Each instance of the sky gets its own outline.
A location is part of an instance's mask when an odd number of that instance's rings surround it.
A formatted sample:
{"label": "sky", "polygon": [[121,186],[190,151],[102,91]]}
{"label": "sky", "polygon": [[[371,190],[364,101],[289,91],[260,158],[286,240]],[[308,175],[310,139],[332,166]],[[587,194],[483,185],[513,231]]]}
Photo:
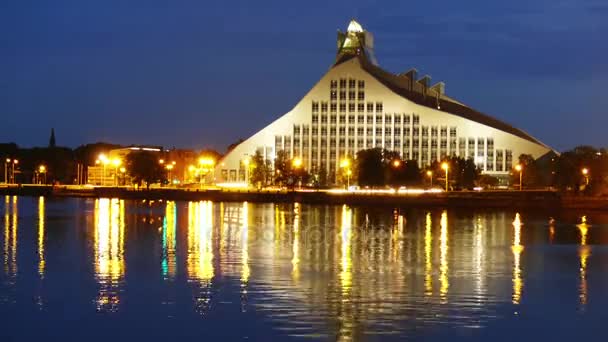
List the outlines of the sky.
{"label": "sky", "polygon": [[291,109],[334,63],[337,29],[345,30],[351,18],[356,18],[375,37],[375,53],[382,68],[399,73],[414,67],[438,81],[446,82],[446,94],[522,129],[559,151],[583,144],[606,147],[608,88],[608,4],[605,0],[415,1],[388,0],[378,1],[267,1],[261,0],[185,1],[63,0],[44,1],[8,0],[0,2],[0,142],[15,142],[24,147],[47,145],[51,127],[55,128],[58,145],[71,147],[101,141],[123,144],[150,144],[173,148],[215,148],[221,151],[240,138],[246,138]]}

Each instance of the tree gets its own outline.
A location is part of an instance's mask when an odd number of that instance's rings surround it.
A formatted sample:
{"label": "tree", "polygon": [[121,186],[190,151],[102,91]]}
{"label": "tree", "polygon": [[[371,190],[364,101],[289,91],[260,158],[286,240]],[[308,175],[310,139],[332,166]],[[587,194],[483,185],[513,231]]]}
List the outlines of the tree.
{"label": "tree", "polygon": [[382,150],[378,148],[371,149],[363,150],[357,152],[357,157],[355,163],[355,174],[357,181],[360,186],[381,186],[385,185],[384,178],[384,167]]}
{"label": "tree", "polygon": [[275,174],[274,175],[274,184],[282,186],[286,184],[290,176],[290,169],[291,171],[289,154],[284,150],[278,150],[275,160],[274,167]]}
{"label": "tree", "polygon": [[448,164],[448,179],[455,189],[470,189],[474,187],[475,181],[479,178],[481,171],[475,164],[472,158],[466,159],[460,157],[452,156],[447,158],[440,162],[435,161],[431,164],[430,168],[433,172],[437,180],[442,178],[445,182],[445,171],[441,166],[444,162]]}
{"label": "tree", "polygon": [[150,152],[144,151],[138,151],[136,152],[132,152],[127,155],[126,160],[127,169],[130,176],[136,184],[141,185],[142,181],[146,182],[146,188],[149,189],[151,183],[162,182],[166,180],[166,169],[160,164],[156,155]]}
{"label": "tree", "polygon": [[252,170],[251,174],[250,179],[253,184],[259,184],[260,188],[266,186],[269,182],[271,178],[272,170],[271,164],[269,160],[265,159],[260,151],[256,151],[254,155],[251,160],[251,166]]}

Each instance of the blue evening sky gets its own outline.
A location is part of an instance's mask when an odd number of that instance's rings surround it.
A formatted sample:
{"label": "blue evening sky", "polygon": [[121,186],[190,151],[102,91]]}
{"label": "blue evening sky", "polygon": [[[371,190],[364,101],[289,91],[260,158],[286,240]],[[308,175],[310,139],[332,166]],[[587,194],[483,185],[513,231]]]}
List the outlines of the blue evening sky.
{"label": "blue evening sky", "polygon": [[56,130],[58,144],[73,147],[85,143],[103,141],[126,144],[148,144],[188,148],[214,147],[222,151],[234,140],[247,137],[292,108],[334,62],[336,29],[344,30],[352,17],[375,35],[376,55],[382,67],[396,73],[413,67],[447,84],[447,93],[477,109],[509,122],[561,151],[583,143],[606,147],[608,66],[608,4],[605,0],[417,1],[250,1],[244,0],[198,1],[55,0],[51,1],[7,0],[0,2],[0,142],[14,141],[23,146],[46,146],[51,126]]}

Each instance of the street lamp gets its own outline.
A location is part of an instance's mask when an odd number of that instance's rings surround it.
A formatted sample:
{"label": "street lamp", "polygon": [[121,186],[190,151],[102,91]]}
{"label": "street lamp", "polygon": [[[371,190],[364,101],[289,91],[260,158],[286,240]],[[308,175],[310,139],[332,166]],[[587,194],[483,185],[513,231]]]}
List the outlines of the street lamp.
{"label": "street lamp", "polygon": [[118,170],[121,172],[122,176],[122,185],[125,185],[126,181],[125,183],[125,178],[126,168],[124,167],[122,167]]}
{"label": "street lamp", "polygon": [[448,174],[449,166],[447,162],[443,162],[441,165],[441,167],[444,171],[445,169],[445,190],[447,193],[448,189]]}
{"label": "street lamp", "polygon": [[521,192],[522,188],[522,184],[523,166],[521,164],[517,164],[515,167],[515,170],[519,172],[519,189]]}
{"label": "street lamp", "polygon": [[171,174],[173,167],[174,169],[174,164],[169,164],[165,166],[168,171],[168,176],[170,186],[172,183],[172,179]]}
{"label": "street lamp", "polygon": [[114,174],[115,186],[118,186],[118,168],[122,163],[122,161],[120,159],[116,158],[112,160],[112,164],[114,165],[115,169]]}
{"label": "street lamp", "polygon": [[[292,165],[295,170],[299,170],[302,166],[303,163],[302,162],[301,158],[297,157],[295,157],[292,162]],[[297,175],[298,179],[299,188],[301,188],[301,180],[299,174],[298,176]]]}
{"label": "street lamp", "polygon": [[584,169],[583,167],[581,171],[585,179],[585,185],[588,185],[589,183],[589,170],[585,167]]}
{"label": "street lamp", "polygon": [[[199,172],[201,179],[200,177],[201,187],[203,183],[207,174],[213,169],[214,169],[215,164],[215,160],[213,158],[209,157],[201,157],[199,160],[200,169],[199,167],[198,172]],[[249,157],[248,158],[247,156],[246,161],[247,162],[243,161],[246,166],[246,178],[248,173]]]}
{"label": "street lamp", "polygon": [[352,173],[351,169],[350,168],[351,163],[349,159],[347,158],[345,158],[341,160],[340,164],[340,168],[344,169],[345,174],[346,172],[347,180],[347,190],[350,186],[350,177]]}
{"label": "street lamp", "polygon": [[46,184],[46,166],[42,165],[40,165],[38,169],[39,173],[39,174],[44,175],[44,180],[43,184]]}
{"label": "street lamp", "polygon": [[103,166],[102,181],[102,185],[105,186],[106,180],[106,166],[109,162],[109,160],[106,155],[102,153],[101,155],[100,153],[98,160]]}
{"label": "street lamp", "polygon": [[431,170],[427,170],[426,173],[427,177],[428,176],[430,180],[430,188],[432,188],[433,184],[433,172]]}
{"label": "street lamp", "polygon": [[249,156],[246,156],[244,160],[243,159],[243,163],[245,166],[245,175],[246,187],[249,187],[249,166],[251,161]]}

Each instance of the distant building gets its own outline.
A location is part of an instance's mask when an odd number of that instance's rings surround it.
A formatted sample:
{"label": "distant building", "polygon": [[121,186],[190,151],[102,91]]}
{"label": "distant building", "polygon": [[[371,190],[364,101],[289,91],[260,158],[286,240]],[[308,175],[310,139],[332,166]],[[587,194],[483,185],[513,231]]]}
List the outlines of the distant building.
{"label": "distant building", "polygon": [[418,77],[416,69],[394,74],[383,70],[378,64],[374,55],[374,40],[372,34],[364,30],[358,22],[352,20],[345,33],[338,32],[336,60],[330,69],[296,105],[293,109],[237,146],[216,165],[217,181],[230,182],[244,182],[246,175],[244,160],[259,150],[268,160],[273,160],[279,150],[286,151],[291,158],[300,157],[306,170],[314,173],[324,169],[330,181],[335,181],[340,160],[345,157],[353,158],[359,150],[378,147],[398,152],[403,159],[415,160],[423,167],[449,156],[456,156],[473,159],[485,174],[506,178],[520,154],[531,154],[535,159],[553,150],[548,146],[521,130],[478,111],[446,95],[444,82],[439,82],[433,85],[429,76]]}
{"label": "distant building", "polygon": [[[134,152],[145,151],[157,154],[159,162],[167,167],[167,175],[171,183],[176,185],[200,182],[195,176],[190,166],[197,166],[197,153],[192,150],[178,149],[166,150],[161,146],[145,146],[135,145],[111,150],[106,153],[106,157],[108,161],[105,165],[100,159],[95,164],[88,167],[87,176],[88,184],[103,186],[130,185],[130,181],[126,164],[127,156]],[[113,160],[119,160],[120,164],[113,164]]]}

